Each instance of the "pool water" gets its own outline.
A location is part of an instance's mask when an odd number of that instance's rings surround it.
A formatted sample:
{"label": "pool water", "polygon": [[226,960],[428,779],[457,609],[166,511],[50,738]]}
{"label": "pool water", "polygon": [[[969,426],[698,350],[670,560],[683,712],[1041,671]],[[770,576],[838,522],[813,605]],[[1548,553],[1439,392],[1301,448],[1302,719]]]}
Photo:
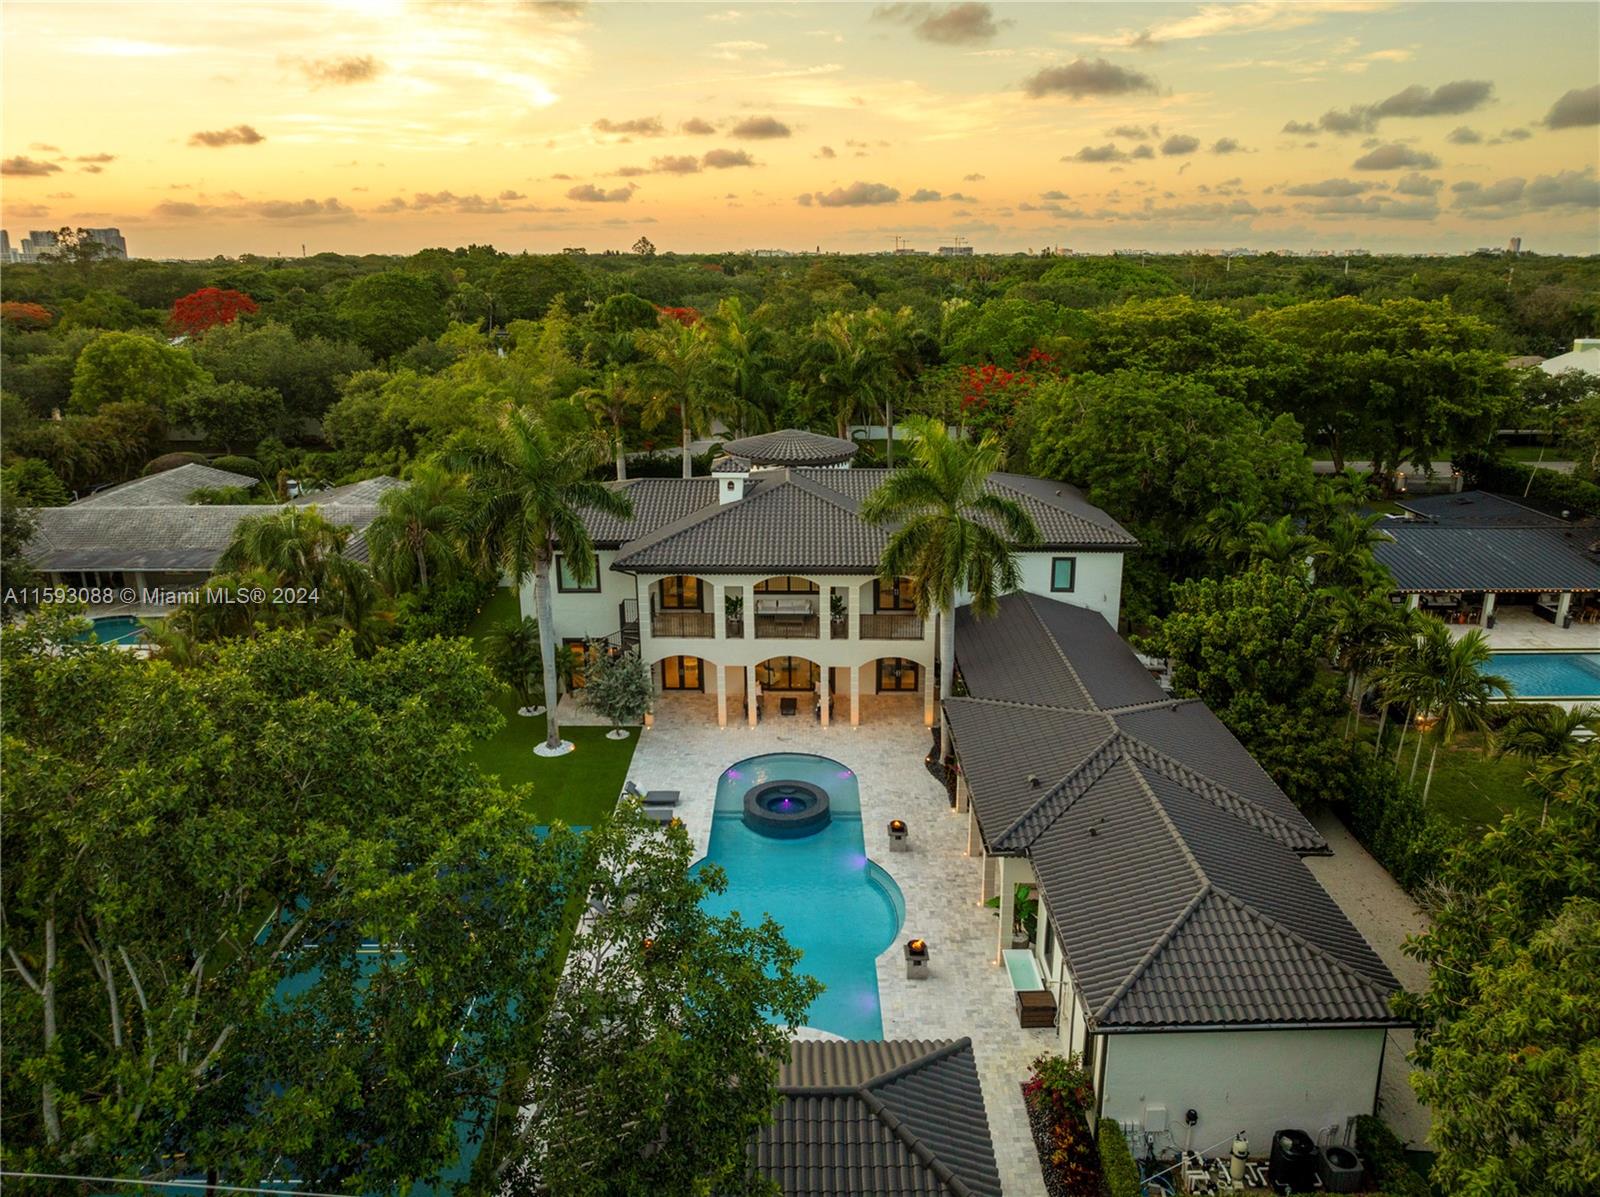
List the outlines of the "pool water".
{"label": "pool water", "polygon": [[1487,667],[1488,672],[1505,677],[1514,685],[1514,698],[1575,698],[1600,697],[1600,653],[1535,652],[1493,654]]}
{"label": "pool water", "polygon": [[142,622],[139,618],[131,616],[108,616],[93,619],[91,631],[80,636],[79,639],[85,641],[97,641],[102,644],[131,644],[141,642],[145,637],[145,630]]}
{"label": "pool water", "polygon": [[[709,851],[694,871],[711,861],[724,868],[729,882],[726,893],[708,896],[704,905],[714,914],[738,913],[748,923],[769,914],[781,925],[789,942],[803,952],[799,970],[820,980],[826,988],[808,1012],[807,1025],[851,1039],[882,1039],[883,1031],[875,958],[893,942],[903,921],[903,900],[895,883],[881,867],[868,860],[864,845],[858,785],[854,773],[836,760],[805,754],[771,754],[738,762],[718,782]],[[779,778],[805,781],[827,792],[833,819],[816,833],[795,838],[777,838],[753,832],[743,821],[745,793],[754,786]]]}

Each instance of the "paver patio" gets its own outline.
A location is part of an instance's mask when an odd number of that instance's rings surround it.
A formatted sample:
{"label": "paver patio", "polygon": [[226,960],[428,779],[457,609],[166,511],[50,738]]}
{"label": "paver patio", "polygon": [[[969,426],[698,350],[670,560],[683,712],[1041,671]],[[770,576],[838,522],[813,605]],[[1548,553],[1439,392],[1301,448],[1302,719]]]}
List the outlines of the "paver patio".
{"label": "paver patio", "polygon": [[[680,790],[680,812],[699,856],[708,851],[717,781],[725,768],[747,757],[776,752],[805,752],[833,757],[857,775],[867,854],[892,874],[905,899],[906,921],[901,935],[876,961],[885,1038],[972,1038],[1006,1197],[1043,1197],[1045,1189],[1019,1089],[1032,1057],[1055,1046],[1055,1031],[1019,1029],[1012,991],[1004,969],[996,965],[997,913],[979,904],[981,862],[965,855],[967,820],[951,811],[945,790],[925,769],[922,761],[931,744],[920,696],[863,698],[862,726],[837,723],[825,730],[808,718],[771,716],[754,729],[743,723],[717,727],[714,697],[668,694],[659,697],[653,728],[641,732],[630,775],[641,788]],[[907,981],[901,951],[906,938],[924,937],[932,954],[931,977],[917,982]],[[890,855],[886,823],[896,817],[909,823],[911,851]]]}

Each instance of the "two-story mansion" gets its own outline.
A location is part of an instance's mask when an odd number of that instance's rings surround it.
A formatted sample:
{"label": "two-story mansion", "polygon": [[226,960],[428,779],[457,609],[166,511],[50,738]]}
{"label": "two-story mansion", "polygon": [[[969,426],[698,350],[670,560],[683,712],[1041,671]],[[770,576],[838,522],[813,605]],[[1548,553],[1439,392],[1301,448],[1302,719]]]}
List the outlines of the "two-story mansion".
{"label": "two-story mansion", "polygon": [[[557,638],[579,648],[592,639],[637,646],[661,690],[714,694],[719,724],[785,715],[861,723],[865,695],[921,696],[925,723],[935,722],[937,618],[920,619],[908,584],[880,581],[877,566],[889,532],[860,518],[860,505],[886,476],[880,468],[851,468],[852,442],[802,431],[785,430],[729,443],[711,478],[643,478],[623,483],[635,510],[627,521],[591,514],[587,524],[598,554],[598,569],[584,586],[558,561],[552,604]],[[1027,509],[1041,532],[1041,543],[1020,555],[1023,589],[1097,611],[1115,628],[1118,621],[1123,553],[1136,543],[1131,535],[1067,484],[996,472],[988,486]],[[522,593],[523,612],[535,612],[531,581]]]}

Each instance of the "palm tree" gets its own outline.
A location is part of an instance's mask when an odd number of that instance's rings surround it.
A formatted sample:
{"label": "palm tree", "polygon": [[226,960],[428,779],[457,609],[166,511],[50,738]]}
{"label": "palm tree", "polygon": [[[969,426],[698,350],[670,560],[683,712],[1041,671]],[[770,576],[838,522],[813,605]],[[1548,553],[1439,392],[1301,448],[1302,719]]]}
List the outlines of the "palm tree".
{"label": "palm tree", "polygon": [[[946,699],[952,694],[955,653],[953,616],[957,591],[968,592],[974,612],[983,617],[997,612],[999,595],[1016,589],[1020,581],[1016,550],[1038,542],[1040,534],[1031,517],[1016,502],[988,492],[987,481],[1002,461],[1003,447],[991,436],[976,444],[951,437],[943,424],[920,418],[909,422],[912,466],[891,472],[861,505],[861,516],[871,524],[897,524],[882,553],[878,574],[887,582],[906,576],[913,583],[919,614],[926,620],[935,609],[939,613],[940,695]],[[941,754],[949,750],[948,726],[941,710]]]}
{"label": "palm tree", "polygon": [[385,492],[379,500],[379,512],[365,533],[375,573],[394,594],[414,588],[426,594],[432,581],[447,576],[460,559],[456,533],[462,499],[461,480],[436,463],[424,462],[413,467],[408,485]]}
{"label": "palm tree", "polygon": [[707,322],[710,337],[709,358],[718,387],[724,393],[726,416],[741,436],[767,427],[767,414],[778,397],[773,379],[772,333],[759,308],[754,313],[746,314],[739,296],[731,296],[721,301]]}
{"label": "palm tree", "polygon": [[705,381],[709,360],[708,338],[702,321],[686,323],[664,315],[658,328],[637,332],[636,343],[645,360],[639,371],[645,388],[644,423],[653,428],[675,413],[680,425],[683,478],[692,477],[691,439],[693,433],[704,432],[707,418]]}
{"label": "palm tree", "polygon": [[520,619],[509,619],[494,625],[484,637],[483,646],[485,660],[494,675],[515,692],[519,700],[518,715],[533,716],[543,713],[546,708],[536,705],[538,692],[542,686],[542,639],[537,621],[525,616]]}
{"label": "palm tree", "polygon": [[1305,562],[1317,544],[1314,538],[1298,530],[1291,516],[1285,515],[1270,523],[1254,522],[1246,529],[1246,544],[1248,559],[1251,563],[1262,562],[1296,571],[1303,570]]}
{"label": "palm tree", "polygon": [[229,545],[220,558],[217,569],[227,573],[258,571],[273,578],[273,587],[318,593],[318,601],[291,604],[293,610],[285,612],[306,625],[314,620],[328,597],[360,581],[351,576],[365,573],[363,566],[344,555],[352,529],[331,523],[313,506],[292,506],[264,515],[244,518],[236,525]]}
{"label": "palm tree", "polygon": [[1336,586],[1355,586],[1373,582],[1382,572],[1373,555],[1374,546],[1390,538],[1377,527],[1382,517],[1377,515],[1364,516],[1354,512],[1343,512],[1332,517],[1322,529],[1313,552],[1319,582]]}
{"label": "palm tree", "polygon": [[624,519],[632,515],[632,502],[624,492],[592,479],[591,471],[609,455],[601,437],[577,438],[557,445],[529,410],[507,407],[492,433],[462,433],[445,457],[448,465],[466,475],[467,505],[463,527],[480,562],[512,577],[518,589],[533,578],[547,712],[546,756],[569,750],[559,736],[550,571],[557,552],[562,555],[565,568],[580,584],[588,582],[597,566],[594,547],[582,515],[586,509]]}
{"label": "palm tree", "polygon": [[1386,705],[1401,705],[1406,713],[1397,743],[1395,763],[1398,768],[1406,736],[1414,712],[1419,714],[1428,699],[1450,641],[1448,627],[1433,617],[1418,616],[1412,619],[1388,650],[1386,660],[1376,672]]}
{"label": "palm tree", "polygon": [[1430,724],[1432,744],[1428,771],[1423,793],[1424,805],[1427,800],[1440,744],[1451,739],[1463,728],[1482,729],[1487,709],[1494,692],[1508,697],[1512,688],[1507,678],[1483,672],[1492,657],[1492,649],[1482,629],[1474,629],[1450,643],[1440,663],[1441,669],[1425,692],[1425,706],[1418,707],[1425,724]]}
{"label": "palm tree", "polygon": [[850,425],[860,413],[870,415],[878,410],[877,400],[884,389],[887,373],[885,360],[873,344],[863,314],[834,311],[816,321],[811,330],[807,356],[808,370],[813,388],[832,411],[838,436],[848,438]]}
{"label": "palm tree", "polygon": [[597,383],[582,388],[574,393],[573,398],[584,405],[591,415],[608,426],[615,456],[615,476],[617,481],[627,481],[627,475],[624,427],[628,412],[643,403],[646,392],[639,379],[637,370],[627,365],[606,365]]}
{"label": "palm tree", "polygon": [[[923,366],[923,352],[931,340],[918,322],[914,310],[907,305],[893,310],[874,307],[868,309],[864,317],[868,344],[882,359],[884,367],[900,389],[907,393]],[[894,400],[895,385],[885,385],[883,389],[886,430],[887,466],[892,469],[894,465]]]}
{"label": "palm tree", "polygon": [[1596,736],[1600,734],[1600,709],[1582,706],[1564,709],[1550,705],[1539,705],[1520,709],[1492,739],[1492,755],[1498,758],[1510,756],[1530,762],[1532,779],[1543,795],[1542,826],[1546,819],[1551,795],[1562,790],[1570,773],[1583,762],[1585,756],[1595,751]]}
{"label": "palm tree", "polygon": [[1349,705],[1344,735],[1348,740],[1357,724],[1362,697],[1366,690],[1368,675],[1381,664],[1385,647],[1397,622],[1396,611],[1383,595],[1354,591],[1341,586],[1323,591],[1333,613],[1332,638],[1333,661],[1346,671],[1347,697]]}
{"label": "palm tree", "polygon": [[1221,564],[1231,566],[1243,560],[1247,551],[1249,529],[1255,522],[1255,508],[1241,500],[1231,499],[1222,502],[1208,512],[1201,526],[1192,532],[1190,539],[1194,546]]}

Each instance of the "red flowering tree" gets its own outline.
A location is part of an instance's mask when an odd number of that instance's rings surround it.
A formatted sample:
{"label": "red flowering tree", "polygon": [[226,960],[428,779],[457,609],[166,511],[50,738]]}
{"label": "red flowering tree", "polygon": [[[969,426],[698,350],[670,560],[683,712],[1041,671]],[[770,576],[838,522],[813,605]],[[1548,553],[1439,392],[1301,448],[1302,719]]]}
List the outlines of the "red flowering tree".
{"label": "red flowering tree", "polygon": [[658,306],[657,311],[661,317],[671,319],[686,326],[695,326],[702,320],[702,314],[698,309],[691,307],[678,307]]}
{"label": "red flowering tree", "polygon": [[48,327],[54,318],[50,310],[39,304],[28,302],[0,302],[0,320],[20,330],[33,330]]}
{"label": "red flowering tree", "polygon": [[980,367],[962,366],[958,380],[960,407],[959,423],[980,436],[992,433],[1004,437],[1015,423],[1019,406],[1033,386],[1042,378],[1057,376],[1055,356],[1035,347],[1022,355],[1013,371],[991,364]]}
{"label": "red flowering tree", "polygon": [[212,287],[200,289],[174,302],[170,319],[170,323],[174,330],[191,335],[198,335],[214,327],[231,323],[243,314],[253,314],[259,311],[259,306],[250,296],[235,290],[226,290]]}

